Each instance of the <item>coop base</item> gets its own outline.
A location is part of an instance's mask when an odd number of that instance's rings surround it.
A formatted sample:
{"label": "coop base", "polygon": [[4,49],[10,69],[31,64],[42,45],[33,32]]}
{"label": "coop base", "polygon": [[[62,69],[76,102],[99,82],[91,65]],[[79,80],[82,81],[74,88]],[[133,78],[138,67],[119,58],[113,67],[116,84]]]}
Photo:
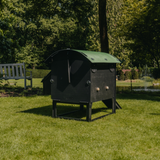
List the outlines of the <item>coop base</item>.
{"label": "coop base", "polygon": [[[75,118],[69,117],[60,116],[60,115],[55,118],[58,118],[71,120],[82,121],[86,121],[88,119],[84,120],[86,119]],[[113,114],[115,113],[111,113],[104,115],[93,119],[87,122],[92,122],[99,119],[103,118],[109,115]]]}
{"label": "coop base", "polygon": [[[57,114],[57,109],[56,104],[60,101],[57,101],[53,100],[53,104],[52,115],[53,118],[59,118],[68,119],[72,120],[85,121],[85,120],[79,118],[65,117],[65,115],[66,115],[80,111],[82,111],[84,107],[85,104],[87,106],[86,113],[86,121],[88,121],[88,122],[103,118],[103,117],[107,116],[116,112],[116,106],[119,109],[121,109],[120,105],[116,102],[113,99],[111,105],[109,105],[113,107],[109,107],[107,108],[112,108],[112,113],[109,113],[105,115],[92,119],[91,120],[92,110],[92,103],[81,103],[80,105],[80,109],[78,110],[76,110],[68,112],[58,115]],[[103,102],[106,106],[108,102],[108,100],[103,100]],[[109,102],[110,104],[110,101]]]}

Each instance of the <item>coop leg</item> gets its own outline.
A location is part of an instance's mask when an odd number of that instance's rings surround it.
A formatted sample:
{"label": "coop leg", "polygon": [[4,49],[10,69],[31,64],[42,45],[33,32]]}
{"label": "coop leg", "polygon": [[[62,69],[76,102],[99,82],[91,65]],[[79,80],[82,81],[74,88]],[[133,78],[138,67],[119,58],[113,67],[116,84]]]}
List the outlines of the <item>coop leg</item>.
{"label": "coop leg", "polygon": [[87,106],[87,113],[86,118],[87,116],[87,121],[90,122],[91,120],[92,108],[92,103],[88,103]]}
{"label": "coop leg", "polygon": [[80,110],[82,111],[84,108],[83,104],[80,104]]}
{"label": "coop leg", "polygon": [[52,115],[53,118],[56,118],[57,116],[57,111],[56,102],[54,100],[53,102]]}
{"label": "coop leg", "polygon": [[113,96],[112,101],[112,113],[116,113],[116,107],[115,102],[115,98]]}

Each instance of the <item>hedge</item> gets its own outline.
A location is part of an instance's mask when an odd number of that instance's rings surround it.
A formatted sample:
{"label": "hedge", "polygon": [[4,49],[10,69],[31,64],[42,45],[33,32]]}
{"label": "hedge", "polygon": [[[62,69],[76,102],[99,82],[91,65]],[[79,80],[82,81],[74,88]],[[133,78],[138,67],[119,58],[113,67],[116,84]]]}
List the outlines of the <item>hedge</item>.
{"label": "hedge", "polygon": [[[32,78],[44,78],[51,70],[37,69],[27,69],[28,71],[32,71]],[[29,75],[29,73],[25,73],[28,75]]]}

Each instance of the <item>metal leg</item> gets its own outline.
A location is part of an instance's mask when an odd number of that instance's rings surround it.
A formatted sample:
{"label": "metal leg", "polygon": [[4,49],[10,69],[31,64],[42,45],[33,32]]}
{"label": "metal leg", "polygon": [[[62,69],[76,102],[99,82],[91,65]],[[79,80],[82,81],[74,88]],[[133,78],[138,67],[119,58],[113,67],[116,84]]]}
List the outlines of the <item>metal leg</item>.
{"label": "metal leg", "polygon": [[52,115],[53,118],[57,118],[57,113],[56,102],[54,100],[53,102]]}
{"label": "metal leg", "polygon": [[112,113],[116,113],[116,107],[115,102],[115,98],[113,96],[112,101]]}
{"label": "metal leg", "polygon": [[80,104],[80,110],[82,111],[84,109],[84,105],[82,104]]}
{"label": "metal leg", "polygon": [[89,123],[91,120],[92,108],[92,103],[88,103],[87,106],[87,116],[86,114],[87,119],[86,119]]}

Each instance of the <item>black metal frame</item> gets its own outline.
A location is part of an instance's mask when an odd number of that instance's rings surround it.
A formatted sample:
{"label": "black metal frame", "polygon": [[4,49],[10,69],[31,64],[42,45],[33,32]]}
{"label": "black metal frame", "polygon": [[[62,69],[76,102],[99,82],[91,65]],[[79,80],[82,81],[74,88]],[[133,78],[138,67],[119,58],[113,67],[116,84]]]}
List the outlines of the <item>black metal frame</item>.
{"label": "black metal frame", "polygon": [[[114,101],[116,100],[113,97],[112,99],[112,113],[107,114],[93,119],[91,118],[92,112],[92,102],[80,103],[74,103],[62,102],[53,100],[52,117],[55,118],[69,119],[72,120],[70,119],[75,120],[82,121],[86,121],[90,122],[95,120],[100,119],[111,114],[117,113],[116,112],[116,107],[118,103]],[[61,115],[57,115],[57,108],[56,104],[58,103],[62,103],[75,104],[80,104],[80,109],[78,110],[76,110],[60,114]],[[81,120],[83,119],[78,118],[64,117],[64,115],[66,115],[80,111],[82,111],[84,107],[85,104],[87,106],[86,113],[86,120]]]}

